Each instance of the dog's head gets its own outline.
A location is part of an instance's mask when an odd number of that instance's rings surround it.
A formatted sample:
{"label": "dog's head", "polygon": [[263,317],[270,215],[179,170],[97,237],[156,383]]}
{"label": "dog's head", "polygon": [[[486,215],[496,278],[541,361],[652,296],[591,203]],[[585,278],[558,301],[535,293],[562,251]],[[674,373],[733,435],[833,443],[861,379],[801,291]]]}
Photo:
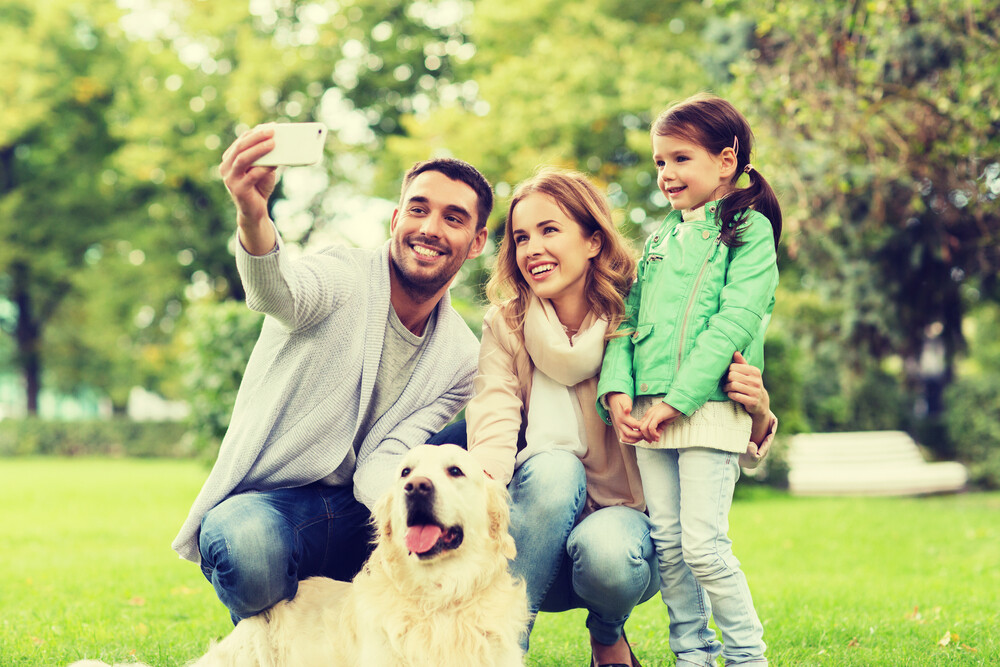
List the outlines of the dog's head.
{"label": "dog's head", "polygon": [[421,445],[410,450],[404,457],[392,489],[377,502],[374,513],[380,544],[392,544],[405,550],[407,558],[426,564],[444,561],[464,551],[482,551],[485,544],[491,544],[491,551],[511,560],[514,556],[514,543],[508,532],[509,514],[506,489],[499,483],[487,478],[479,464],[463,449],[454,445]]}

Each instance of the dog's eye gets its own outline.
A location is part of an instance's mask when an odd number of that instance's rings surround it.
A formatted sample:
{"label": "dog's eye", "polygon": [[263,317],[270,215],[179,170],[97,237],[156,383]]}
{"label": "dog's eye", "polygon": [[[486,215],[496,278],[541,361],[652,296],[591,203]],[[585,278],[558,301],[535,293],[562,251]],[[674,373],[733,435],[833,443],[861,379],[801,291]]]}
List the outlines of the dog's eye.
{"label": "dog's eye", "polygon": [[403,478],[408,477],[412,470],[410,467],[404,467],[401,472],[401,477]]}
{"label": "dog's eye", "polygon": [[461,477],[465,475],[462,469],[457,466],[452,466],[447,469],[448,474],[453,477]]}

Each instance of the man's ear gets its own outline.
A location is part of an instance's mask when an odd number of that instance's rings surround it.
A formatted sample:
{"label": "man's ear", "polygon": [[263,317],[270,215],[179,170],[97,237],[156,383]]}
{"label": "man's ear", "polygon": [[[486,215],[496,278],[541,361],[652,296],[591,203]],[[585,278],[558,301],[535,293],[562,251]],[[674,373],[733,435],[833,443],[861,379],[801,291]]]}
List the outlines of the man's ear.
{"label": "man's ear", "polygon": [[473,259],[481,254],[485,247],[488,236],[488,229],[484,226],[483,228],[478,230],[474,239],[469,249],[466,259]]}
{"label": "man's ear", "polygon": [[390,224],[390,236],[394,231],[397,223],[399,210],[398,208],[395,208],[392,214]]}

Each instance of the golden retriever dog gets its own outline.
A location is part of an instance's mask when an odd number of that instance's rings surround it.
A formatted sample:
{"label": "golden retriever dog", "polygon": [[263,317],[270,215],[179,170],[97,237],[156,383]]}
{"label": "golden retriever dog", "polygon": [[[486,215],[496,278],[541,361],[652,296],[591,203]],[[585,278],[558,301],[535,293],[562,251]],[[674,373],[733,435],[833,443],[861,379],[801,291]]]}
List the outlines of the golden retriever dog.
{"label": "golden retriever dog", "polygon": [[[377,545],[365,566],[350,584],[316,576],[301,582],[296,596],[238,624],[234,630],[194,664],[198,667],[303,667],[313,665],[355,667],[468,667],[511,667],[524,665],[519,640],[527,625],[528,613],[523,582],[516,581],[508,572],[508,561],[515,556],[515,545],[508,532],[509,511],[506,488],[487,477],[466,450],[453,445],[421,445],[406,454],[390,491],[377,502],[372,514],[377,528]],[[103,664],[87,661],[75,665]]]}

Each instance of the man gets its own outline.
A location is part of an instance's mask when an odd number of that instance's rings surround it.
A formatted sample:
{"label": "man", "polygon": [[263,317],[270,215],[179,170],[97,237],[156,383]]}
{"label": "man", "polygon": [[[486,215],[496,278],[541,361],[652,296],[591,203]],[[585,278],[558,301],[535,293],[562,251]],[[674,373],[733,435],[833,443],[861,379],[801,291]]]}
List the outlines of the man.
{"label": "man", "polygon": [[276,183],[275,169],[252,164],[274,147],[272,127],[264,125],[242,135],[225,152],[219,170],[237,208],[237,264],[251,308],[267,314],[240,387],[231,421],[217,460],[173,546],[182,557],[199,563],[235,622],[294,596],[299,580],[318,574],[348,581],[360,569],[370,550],[369,508],[393,478],[399,456],[413,446],[428,441],[470,400],[479,342],[450,305],[447,288],[465,260],[480,255],[487,239],[486,222],[493,205],[492,189],[480,173],[463,161],[444,159],[418,163],[405,176],[398,208],[392,214],[390,240],[378,251],[334,247],[296,260],[288,258],[266,207]]}

